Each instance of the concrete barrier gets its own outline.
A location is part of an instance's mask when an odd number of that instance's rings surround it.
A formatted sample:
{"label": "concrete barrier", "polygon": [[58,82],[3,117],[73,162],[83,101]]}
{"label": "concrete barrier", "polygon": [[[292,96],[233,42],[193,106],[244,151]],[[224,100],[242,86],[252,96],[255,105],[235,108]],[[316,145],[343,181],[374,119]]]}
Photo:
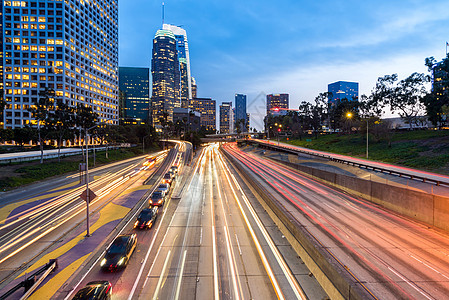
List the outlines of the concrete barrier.
{"label": "concrete barrier", "polygon": [[424,192],[396,186],[346,175],[331,172],[280,160],[279,159],[269,158],[270,159],[298,170],[324,182],[343,190],[351,194],[372,202],[395,212],[426,224],[449,232],[449,197],[438,196]]}

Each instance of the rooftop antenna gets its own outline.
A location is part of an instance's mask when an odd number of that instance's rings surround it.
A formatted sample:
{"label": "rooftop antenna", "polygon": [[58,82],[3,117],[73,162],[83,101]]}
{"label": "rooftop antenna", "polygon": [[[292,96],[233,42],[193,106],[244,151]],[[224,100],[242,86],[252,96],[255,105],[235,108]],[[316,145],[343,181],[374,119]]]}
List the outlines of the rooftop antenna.
{"label": "rooftop antenna", "polygon": [[162,24],[165,24],[165,4],[166,3],[162,2]]}

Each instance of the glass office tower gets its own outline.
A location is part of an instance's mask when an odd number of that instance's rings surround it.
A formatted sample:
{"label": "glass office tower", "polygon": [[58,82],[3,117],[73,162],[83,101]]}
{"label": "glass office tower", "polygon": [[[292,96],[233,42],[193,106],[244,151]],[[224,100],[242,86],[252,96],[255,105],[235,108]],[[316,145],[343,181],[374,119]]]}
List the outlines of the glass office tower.
{"label": "glass office tower", "polygon": [[247,99],[246,95],[240,94],[236,94],[235,97],[235,116],[234,121],[235,123],[239,123],[239,127],[235,126],[235,130],[237,130],[237,128],[240,128],[241,132],[245,132],[247,127],[247,120],[246,99]]}
{"label": "glass office tower", "polygon": [[338,101],[344,99],[346,99],[350,101],[358,101],[359,91],[359,84],[356,82],[339,81],[328,85],[328,92],[333,94],[329,98],[329,104],[333,105],[334,104]]}
{"label": "glass office tower", "polygon": [[176,103],[175,104],[176,107],[188,108],[189,106],[189,100],[192,99],[192,85],[190,63],[189,51],[187,35],[186,30],[180,27],[172,25],[167,24],[163,24],[163,29],[171,31],[174,35],[176,39],[178,58],[180,65],[181,77],[180,90],[181,100],[180,104]]}
{"label": "glass office tower", "polygon": [[117,0],[89,1],[71,0],[60,1],[48,0],[27,0],[25,1],[2,1],[2,33],[4,42],[2,46],[3,66],[3,77],[0,82],[4,87],[6,106],[3,118],[5,128],[14,128],[36,124],[28,110],[38,98],[39,91],[48,88],[53,89],[57,97],[72,106],[79,104],[90,106],[99,116],[99,121],[118,125],[119,106],[118,99],[118,5]]}
{"label": "glass office tower", "polygon": [[152,66],[151,68],[153,85],[152,90],[151,107],[152,113],[152,122],[154,126],[159,125],[163,125],[167,122],[173,122],[173,110],[175,106],[175,103],[180,103],[180,68],[177,51],[176,40],[175,36],[171,30],[158,30],[153,41]]}
{"label": "glass office tower", "polygon": [[119,73],[120,107],[120,124],[147,124],[149,120],[149,109],[150,105],[149,88],[149,68],[119,67]]}

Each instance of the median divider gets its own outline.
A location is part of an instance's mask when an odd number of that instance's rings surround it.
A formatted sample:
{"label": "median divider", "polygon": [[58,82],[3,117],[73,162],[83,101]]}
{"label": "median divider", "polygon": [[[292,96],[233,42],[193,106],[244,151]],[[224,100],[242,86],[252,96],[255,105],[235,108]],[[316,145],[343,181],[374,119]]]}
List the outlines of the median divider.
{"label": "median divider", "polygon": [[261,183],[256,180],[240,162],[226,151],[222,151],[227,159],[231,162],[232,166],[237,170],[240,176],[254,193],[259,196],[261,204],[273,220],[312,273],[331,299],[354,299],[358,300],[375,298],[368,290],[364,288],[363,284],[348,271],[343,264],[326,249],[326,245],[321,244],[282,204],[273,197]]}

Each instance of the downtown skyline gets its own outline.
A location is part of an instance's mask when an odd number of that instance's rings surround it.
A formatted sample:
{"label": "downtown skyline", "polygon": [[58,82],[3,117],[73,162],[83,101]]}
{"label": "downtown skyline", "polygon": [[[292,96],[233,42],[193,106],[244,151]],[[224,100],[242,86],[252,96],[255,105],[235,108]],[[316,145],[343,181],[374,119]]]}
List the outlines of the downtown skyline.
{"label": "downtown skyline", "polygon": [[[263,106],[265,94],[278,93],[290,93],[291,108],[297,107],[301,101],[312,101],[318,93],[327,91],[327,84],[337,81],[355,81],[360,83],[360,95],[369,93],[379,77],[396,72],[401,79],[415,72],[428,72],[423,60],[430,55],[441,61],[445,54],[445,44],[449,37],[444,31],[449,23],[449,15],[442,0],[430,4],[424,1],[371,1],[361,4],[352,0],[340,5],[329,0],[318,3],[307,3],[303,1],[282,1],[277,3],[248,1],[241,2],[235,1],[204,3],[197,1],[165,1],[165,22],[181,26],[188,31],[191,56],[192,71],[198,83],[198,97],[213,97],[219,103],[233,100],[235,93],[247,94],[249,111],[253,117],[257,117],[251,104],[257,97],[257,106]],[[120,66],[149,66],[151,55],[151,41],[155,30],[162,26],[161,10],[162,2],[136,0],[120,3],[120,57]]]}

